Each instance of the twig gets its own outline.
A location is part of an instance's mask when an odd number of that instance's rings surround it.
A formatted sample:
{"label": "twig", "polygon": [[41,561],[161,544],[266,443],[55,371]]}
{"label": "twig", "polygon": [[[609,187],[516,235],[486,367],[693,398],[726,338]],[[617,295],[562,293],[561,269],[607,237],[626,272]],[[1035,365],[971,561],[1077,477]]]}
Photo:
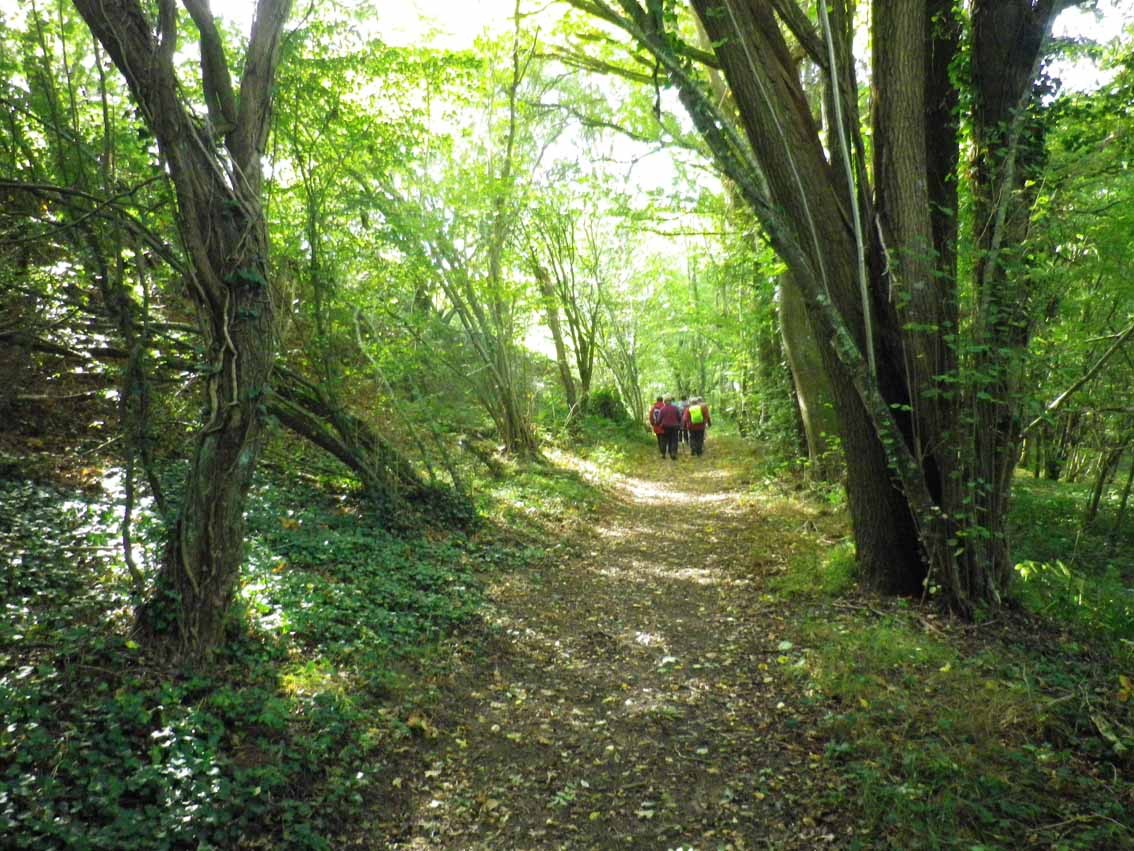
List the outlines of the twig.
{"label": "twig", "polygon": [[850,603],[839,602],[831,603],[835,608],[839,608],[854,611],[867,611],[879,617],[888,617],[888,614],[870,606],[864,605],[858,605]]}
{"label": "twig", "polygon": [[1101,814],[1091,813],[1092,814],[1074,816],[1062,821],[1029,829],[1028,833],[1034,833],[1050,831],[1061,827],[1073,824],[1095,821],[1107,821],[1119,827],[1129,834],[1130,828],[1126,825],[1110,817]]}

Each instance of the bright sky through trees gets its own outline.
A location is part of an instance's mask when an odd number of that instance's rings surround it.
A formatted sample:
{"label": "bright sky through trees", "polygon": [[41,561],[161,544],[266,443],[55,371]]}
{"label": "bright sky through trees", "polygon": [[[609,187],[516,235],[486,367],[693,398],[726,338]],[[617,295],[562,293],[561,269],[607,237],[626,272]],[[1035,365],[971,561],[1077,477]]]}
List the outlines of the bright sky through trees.
{"label": "bright sky through trees", "polygon": [[[438,49],[462,49],[470,47],[474,39],[486,32],[499,33],[506,29],[515,7],[514,0],[409,0],[409,2],[375,4],[376,31],[385,42],[394,45],[418,44],[425,42]],[[1126,0],[1099,0],[1096,9],[1071,8],[1063,12],[1055,23],[1054,33],[1057,37],[1085,39],[1105,43],[1134,23],[1134,10]],[[1092,60],[1085,57],[1074,61],[1059,61],[1056,66],[1059,75],[1069,87],[1079,90],[1092,90],[1104,84],[1113,74],[1100,71]],[[247,31],[254,3],[248,0],[214,5],[217,13],[234,21]],[[538,7],[534,3],[525,5],[524,11],[550,17],[566,5],[550,2]],[[15,0],[0,0],[0,10],[8,10]]]}
{"label": "bright sky through trees", "polygon": [[[432,46],[445,49],[458,49],[469,46],[474,38],[486,31],[499,31],[508,26],[508,20],[514,9],[514,0],[410,0],[397,3],[374,3],[378,34],[390,44],[407,44],[425,39]],[[1134,24],[1134,11],[1125,0],[1100,0],[1097,10],[1068,9],[1057,20],[1054,31],[1057,36],[1087,38],[1102,41],[1115,37],[1123,28]],[[251,0],[228,0],[212,4],[215,13],[236,23],[247,31],[254,4]],[[20,0],[0,0],[0,15],[10,21],[17,21],[25,10]],[[556,3],[542,6],[545,13],[555,11]],[[525,11],[535,10],[532,3]],[[1075,80],[1077,87],[1085,84]]]}
{"label": "bright sky through trees", "polygon": [[[1053,30],[1053,35],[1059,38],[1087,39],[1104,44],[1118,37],[1122,31],[1134,25],[1134,10],[1126,0],[1100,0],[1096,10],[1073,8],[1065,10],[1056,21]],[[1084,57],[1074,61],[1061,60],[1055,63],[1056,73],[1069,88],[1086,91],[1097,89],[1114,77],[1114,71],[1102,71],[1090,58]]]}
{"label": "bright sky through trees", "polygon": [[[474,39],[486,31],[498,32],[507,27],[514,8],[514,0],[409,0],[409,2],[387,3],[363,2],[362,6],[371,5],[376,19],[375,30],[386,43],[399,46],[425,42],[438,49],[462,49],[470,47]],[[214,4],[214,10],[220,15],[237,23],[246,31],[250,23],[254,3],[250,0]],[[0,0],[0,4],[8,3],[12,0]]]}

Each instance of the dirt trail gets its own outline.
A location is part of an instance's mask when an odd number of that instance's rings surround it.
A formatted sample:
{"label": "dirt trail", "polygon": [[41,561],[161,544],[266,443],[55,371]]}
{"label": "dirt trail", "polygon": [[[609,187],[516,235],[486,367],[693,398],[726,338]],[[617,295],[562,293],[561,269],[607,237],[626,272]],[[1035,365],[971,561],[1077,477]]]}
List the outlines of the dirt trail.
{"label": "dirt trail", "polygon": [[763,588],[767,572],[781,563],[790,534],[743,494],[737,475],[742,444],[712,436],[705,457],[668,462],[643,453],[637,475],[616,478],[611,499],[596,513],[595,526],[573,543],[575,557],[505,578],[490,590],[492,628],[456,644],[452,669],[438,683],[442,695],[424,723],[427,762],[414,776],[390,778],[401,794],[397,807],[384,818],[382,847],[405,849],[717,849],[838,847],[844,839],[815,807],[816,788],[831,790],[834,779],[821,777],[819,746],[798,713],[798,687],[778,662],[785,614]]}

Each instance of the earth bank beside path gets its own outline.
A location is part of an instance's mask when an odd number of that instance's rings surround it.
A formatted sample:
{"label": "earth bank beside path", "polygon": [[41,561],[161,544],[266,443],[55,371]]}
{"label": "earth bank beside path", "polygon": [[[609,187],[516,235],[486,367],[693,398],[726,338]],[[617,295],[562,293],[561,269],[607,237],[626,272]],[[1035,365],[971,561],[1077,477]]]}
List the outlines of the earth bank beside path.
{"label": "earth bank beside path", "polygon": [[[849,836],[814,803],[819,790],[837,796],[836,779],[824,775],[817,743],[783,663],[785,613],[763,589],[768,574],[780,569],[799,534],[745,493],[741,472],[751,466],[739,440],[711,439],[704,457],[664,461],[643,449],[631,475],[602,476],[608,497],[593,511],[593,525],[572,531],[551,550],[560,554],[531,568],[494,577],[488,592],[490,611],[484,628],[455,640],[449,664],[435,679],[437,701],[409,722],[424,744],[424,763],[407,760],[390,779],[395,806],[382,816],[383,846],[406,849],[639,848],[810,848],[843,844]],[[596,478],[600,471],[564,454],[550,460]],[[785,521],[798,530],[808,521],[802,515]]]}

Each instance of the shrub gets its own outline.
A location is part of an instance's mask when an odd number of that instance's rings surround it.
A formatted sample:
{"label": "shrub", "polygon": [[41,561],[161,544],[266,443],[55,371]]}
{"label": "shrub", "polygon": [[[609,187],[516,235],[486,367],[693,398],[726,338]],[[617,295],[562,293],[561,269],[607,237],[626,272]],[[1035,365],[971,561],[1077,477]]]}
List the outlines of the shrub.
{"label": "shrub", "polygon": [[589,398],[589,410],[596,415],[615,422],[621,422],[630,418],[617,390],[609,386],[605,386],[592,391]]}

